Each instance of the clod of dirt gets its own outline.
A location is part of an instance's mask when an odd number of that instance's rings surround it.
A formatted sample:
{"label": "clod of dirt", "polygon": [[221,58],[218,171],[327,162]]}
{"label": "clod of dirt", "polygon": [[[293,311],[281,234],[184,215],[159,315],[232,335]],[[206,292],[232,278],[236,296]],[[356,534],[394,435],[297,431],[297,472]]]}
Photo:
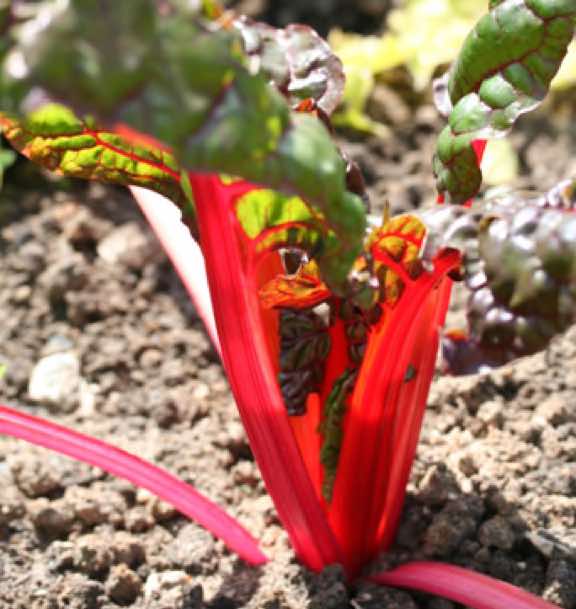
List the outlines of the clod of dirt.
{"label": "clod of dirt", "polygon": [[74,521],[74,516],[72,511],[66,501],[62,499],[58,499],[51,501],[45,498],[39,498],[29,502],[27,507],[30,519],[40,534],[49,537],[64,537],[71,532]]}
{"label": "clod of dirt", "polygon": [[79,574],[70,573],[56,581],[55,585],[51,587],[48,606],[63,607],[67,609],[100,609],[104,606],[105,600],[104,586],[99,582],[88,579]]}
{"label": "clod of dirt", "polygon": [[91,577],[99,578],[106,574],[110,568],[114,560],[114,554],[110,546],[109,540],[106,536],[97,534],[88,534],[79,538],[75,544],[74,553],[74,567],[81,572]]}
{"label": "clod of dirt", "polygon": [[546,573],[545,588],[543,595],[544,599],[557,604],[567,609],[576,609],[576,563],[561,559],[555,559],[550,562]]}
{"label": "clod of dirt", "polygon": [[90,487],[73,486],[66,489],[64,496],[73,512],[76,519],[85,527],[90,527],[107,522],[117,527],[122,525],[124,521],[124,514],[127,509],[127,502],[121,494],[111,489],[106,485],[98,482]]}
{"label": "clod of dirt", "polygon": [[359,589],[357,594],[352,602],[354,609],[419,609],[413,599],[405,592],[391,588],[384,587],[371,584],[363,584]]}
{"label": "clod of dirt", "polygon": [[113,566],[107,579],[105,585],[106,592],[111,599],[120,605],[128,605],[133,603],[139,595],[142,589],[142,581],[137,574],[124,564],[119,564]]}
{"label": "clod of dirt", "polygon": [[144,545],[139,538],[124,531],[116,531],[113,535],[110,541],[110,548],[113,554],[115,563],[122,563],[131,567],[137,567],[145,561],[145,550]]}
{"label": "clod of dirt", "polygon": [[516,540],[515,532],[508,519],[498,515],[484,522],[481,526],[478,532],[478,539],[484,546],[493,547],[503,550],[511,550]]}

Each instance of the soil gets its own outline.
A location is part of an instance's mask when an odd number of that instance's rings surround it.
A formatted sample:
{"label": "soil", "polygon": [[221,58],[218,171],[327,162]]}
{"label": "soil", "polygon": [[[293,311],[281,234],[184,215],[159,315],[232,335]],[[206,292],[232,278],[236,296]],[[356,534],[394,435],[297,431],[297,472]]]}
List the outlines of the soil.
{"label": "soil", "polygon": [[[0,400],[104,439],[169,469],[225,508],[249,529],[272,559],[264,568],[251,568],[226,550],[223,544],[149,494],[92,468],[3,436],[0,443],[0,609],[241,609],[454,609],[458,606],[443,599],[360,583],[347,585],[337,565],[315,575],[298,563],[262,484],[219,361],[176,275],[126,192],[97,185],[53,184],[26,172],[26,189],[17,174],[31,170],[17,166],[0,196],[0,366]],[[485,374],[435,380],[401,523],[393,550],[377,560],[380,568],[415,559],[443,560],[507,580],[567,609],[576,609],[576,331],[574,327],[542,353]],[[429,102],[414,107],[400,97],[380,95],[371,110],[381,118],[396,113],[395,130],[384,140],[342,137],[342,146],[359,162],[367,177],[376,210],[388,199],[395,212],[412,209],[432,200],[434,191],[429,165],[439,121]],[[562,125],[548,125],[543,112],[528,120],[512,139],[519,149],[522,172],[518,185],[546,187],[576,172],[574,132]],[[452,319],[461,319],[461,299],[457,299]]]}

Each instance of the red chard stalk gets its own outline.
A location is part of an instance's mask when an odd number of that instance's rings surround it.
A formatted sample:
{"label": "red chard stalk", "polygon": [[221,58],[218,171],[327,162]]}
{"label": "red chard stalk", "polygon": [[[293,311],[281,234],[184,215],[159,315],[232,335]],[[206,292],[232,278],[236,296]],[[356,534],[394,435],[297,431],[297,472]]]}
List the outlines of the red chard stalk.
{"label": "red chard stalk", "polygon": [[[0,126],[6,139],[25,156],[58,174],[150,189],[135,194],[194,299],[218,349],[261,473],[300,560],[314,571],[339,562],[351,579],[360,576],[373,558],[392,544],[401,512],[440,342],[449,372],[471,372],[538,351],[573,321],[576,301],[576,181],[568,179],[543,196],[522,197],[514,193],[486,200],[478,196],[482,182],[481,159],[488,140],[506,135],[520,115],[534,108],[545,96],[573,38],[576,10],[573,0],[492,0],[438,91],[438,103],[447,118],[433,162],[440,202],[410,214],[382,218],[377,227],[368,227],[368,196],[359,170],[333,143],[330,119],[343,91],[343,68],[326,43],[305,25],[280,30],[223,12],[213,0],[199,8],[174,0],[119,3],[113,19],[118,38],[112,41],[98,1],[53,0],[20,14],[18,2],[9,7],[9,35],[0,50]],[[238,528],[227,538],[225,520],[206,518],[206,505],[180,483],[143,462],[134,463],[138,476],[132,475],[129,457],[82,436],[2,409],[0,430],[89,461],[150,488],[150,479],[162,482],[152,489],[200,521],[255,564],[264,558]],[[512,587],[447,566],[418,562],[375,577],[375,581],[439,593],[479,609],[552,606]],[[454,279],[470,289],[468,328],[442,332]],[[181,212],[181,219],[166,207],[161,195],[169,197]],[[195,513],[177,493],[192,497]]]}

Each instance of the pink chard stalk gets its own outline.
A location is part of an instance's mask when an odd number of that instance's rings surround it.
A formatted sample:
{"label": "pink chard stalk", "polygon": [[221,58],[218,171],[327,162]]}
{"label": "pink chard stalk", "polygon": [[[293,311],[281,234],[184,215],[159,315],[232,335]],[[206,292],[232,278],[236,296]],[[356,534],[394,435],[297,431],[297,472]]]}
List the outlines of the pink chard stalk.
{"label": "pink chard stalk", "polygon": [[[339,103],[344,80],[341,64],[315,32],[304,25],[280,30],[223,12],[211,1],[196,10],[174,0],[116,4],[113,31],[124,33],[112,41],[98,1],[45,2],[22,15],[16,2],[0,14],[6,41],[1,49],[0,125],[7,140],[26,157],[62,175],[135,186],[137,199],[175,264],[199,308],[221,356],[261,473],[299,558],[312,570],[340,562],[351,579],[360,576],[372,559],[393,542],[417,443],[453,281],[462,279],[471,291],[467,331],[447,331],[442,340],[447,367],[457,374],[499,364],[541,349],[572,322],[576,291],[575,183],[566,180],[544,196],[526,200],[512,194],[484,201],[476,198],[483,178],[479,167],[486,140],[506,135],[519,116],[540,104],[573,36],[576,11],[573,0],[493,0],[438,89],[438,105],[448,118],[433,160],[441,204],[367,225],[367,199],[361,173],[333,144],[329,116]],[[208,528],[251,563],[265,561],[255,542],[228,518],[171,475],[99,441],[4,407],[0,411],[0,430],[87,461],[153,491]],[[477,608],[552,606],[511,586],[448,565],[413,563],[374,577],[374,581],[436,593]],[[90,49],[94,64],[87,65],[78,49]],[[171,200],[180,211],[184,226],[160,194]]]}

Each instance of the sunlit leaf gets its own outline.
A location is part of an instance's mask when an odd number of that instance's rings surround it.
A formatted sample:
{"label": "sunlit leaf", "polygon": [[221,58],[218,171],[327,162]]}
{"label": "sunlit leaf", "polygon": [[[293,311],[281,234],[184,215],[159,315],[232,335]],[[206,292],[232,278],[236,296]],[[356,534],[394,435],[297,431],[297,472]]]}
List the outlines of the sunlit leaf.
{"label": "sunlit leaf", "polygon": [[[256,183],[301,196],[324,217],[333,235],[330,254],[320,261],[322,275],[336,289],[341,289],[350,267],[360,250],[365,226],[364,209],[360,198],[346,190],[346,164],[323,124],[313,116],[291,113],[283,97],[269,85],[265,74],[255,74],[240,35],[235,28],[213,22],[208,28],[187,3],[166,3],[170,10],[160,13],[152,0],[117,5],[108,0],[71,0],[67,2],[49,0],[42,4],[36,17],[14,32],[16,39],[3,65],[2,109],[19,110],[49,96],[81,110],[79,117],[90,111],[102,125],[126,124],[140,132],[151,135],[170,147],[181,166],[189,170],[237,175]],[[111,31],[123,32],[121,36],[110,36]],[[298,47],[307,42],[299,38]]]}
{"label": "sunlit leaf", "polygon": [[312,261],[300,268],[295,275],[279,275],[264,286],[259,292],[260,302],[266,308],[276,308],[285,307],[297,309],[313,307],[329,298],[331,293],[325,284],[321,281],[316,263]]}
{"label": "sunlit leaf", "polygon": [[474,197],[481,185],[482,175],[476,164],[476,156],[472,145],[475,140],[502,137],[508,132],[520,115],[535,108],[547,94],[551,81],[561,65],[573,36],[576,19],[576,7],[573,2],[562,0],[550,3],[544,0],[501,0],[491,2],[491,11],[481,18],[467,38],[460,53],[448,76],[448,94],[453,108],[449,118],[449,124],[439,136],[434,166],[439,193],[446,193],[452,203],[462,203]]}

